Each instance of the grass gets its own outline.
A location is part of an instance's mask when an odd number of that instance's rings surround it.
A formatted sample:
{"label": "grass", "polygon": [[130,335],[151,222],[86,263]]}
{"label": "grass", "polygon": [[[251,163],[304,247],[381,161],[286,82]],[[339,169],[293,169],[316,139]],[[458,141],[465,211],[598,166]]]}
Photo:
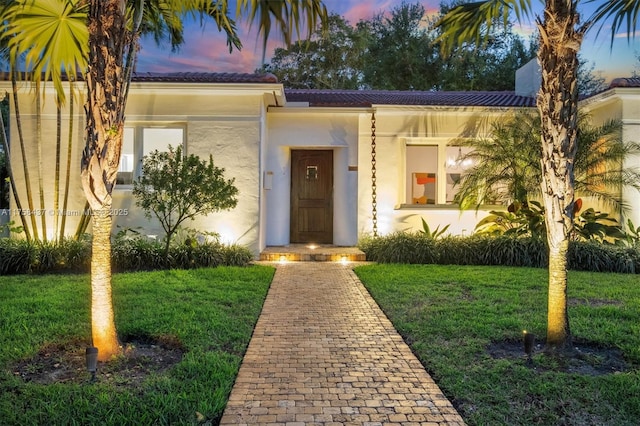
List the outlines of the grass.
{"label": "grass", "polygon": [[[591,366],[608,366],[607,354],[621,353],[627,366],[603,375],[569,366],[536,352],[531,367],[522,354],[496,358],[487,350],[496,342],[519,343],[524,329],[544,337],[546,324],[546,270],[525,268],[421,265],[368,265],[355,269],[360,278],[469,425],[508,424],[635,425],[640,415],[640,278],[635,275],[570,272],[569,287],[571,325],[577,347],[603,349],[586,355]],[[273,268],[254,266],[246,268],[225,268],[130,273],[114,275],[113,284],[117,326],[122,340],[163,338],[180,342],[185,351],[182,360],[170,369],[149,375],[137,386],[119,386],[117,382],[106,380],[39,384],[15,375],[15,364],[32,359],[41,350],[55,344],[86,344],[89,340],[89,279],[87,275],[3,276],[0,286],[0,421],[4,425],[43,424],[99,424],[103,425],[194,424],[199,420],[216,424],[222,413],[273,275]]]}
{"label": "grass", "polygon": [[118,331],[122,340],[163,338],[178,341],[185,351],[181,361],[170,369],[150,375],[136,387],[119,386],[111,381],[40,384],[25,381],[15,375],[12,367],[21,360],[27,360],[48,345],[90,341],[89,312],[89,277],[85,275],[4,276],[0,285],[0,391],[0,422],[4,425],[47,424],[98,424],[102,425],[195,424],[198,413],[215,423],[222,413],[256,322],[273,275],[273,268],[253,266],[248,268],[222,267],[211,269],[179,270],[117,274],[113,278],[113,293]]}
{"label": "grass", "polygon": [[445,393],[453,401],[468,425],[528,425],[532,424],[599,425],[637,425],[640,415],[640,278],[635,275],[611,274],[570,271],[569,276],[570,320],[575,346],[579,348],[596,348],[594,352],[583,357],[596,367],[608,362],[607,356],[620,352],[626,365],[623,371],[595,374],[593,370],[572,369],[572,362],[552,359],[537,351],[533,358],[533,366],[528,365],[523,352],[510,357],[496,358],[487,351],[493,343],[503,342],[512,343],[517,347],[525,329],[537,336],[545,336],[547,270],[526,268],[419,265],[369,265],[356,268],[356,273]]}

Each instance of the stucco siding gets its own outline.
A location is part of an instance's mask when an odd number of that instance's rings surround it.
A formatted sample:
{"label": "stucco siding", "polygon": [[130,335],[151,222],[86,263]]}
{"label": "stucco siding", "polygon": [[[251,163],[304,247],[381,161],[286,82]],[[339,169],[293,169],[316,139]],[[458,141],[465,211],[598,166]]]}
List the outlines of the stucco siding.
{"label": "stucco siding", "polygon": [[355,245],[358,237],[356,223],[357,176],[358,172],[348,166],[356,166],[358,130],[358,114],[353,112],[313,111],[291,108],[291,110],[272,108],[269,113],[268,124],[269,140],[266,146],[265,173],[272,173],[272,187],[265,192],[267,209],[267,233],[266,244],[272,246],[289,245],[291,172],[290,155],[291,149],[330,149],[334,151],[334,226],[333,244],[346,246]]}
{"label": "stucco siding", "polygon": [[[458,138],[470,138],[487,136],[491,129],[491,123],[509,112],[505,109],[409,107],[392,107],[378,106],[375,113],[377,229],[379,236],[399,231],[415,231],[423,229],[421,219],[425,219],[432,230],[438,227],[449,225],[448,233],[456,235],[467,235],[472,234],[476,223],[486,216],[495,205],[478,210],[460,211],[456,205],[446,204],[424,205],[406,205],[406,199],[410,186],[406,178],[407,144],[442,144],[441,153],[445,145],[453,142]],[[360,234],[372,235],[373,229],[371,142],[372,134],[370,114],[363,114],[360,118],[359,178],[358,227]]]}

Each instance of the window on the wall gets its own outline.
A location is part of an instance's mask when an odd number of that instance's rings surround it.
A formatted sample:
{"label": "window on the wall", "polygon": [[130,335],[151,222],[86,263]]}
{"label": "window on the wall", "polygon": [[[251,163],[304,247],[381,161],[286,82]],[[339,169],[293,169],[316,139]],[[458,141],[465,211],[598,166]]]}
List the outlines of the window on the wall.
{"label": "window on the wall", "polygon": [[458,191],[459,183],[466,170],[472,165],[470,161],[461,159],[471,150],[469,148],[448,146],[443,143],[430,145],[426,144],[406,146],[406,204],[418,205],[449,204],[453,203],[454,197]]}
{"label": "window on the wall", "polygon": [[136,178],[141,174],[143,158],[154,151],[167,151],[170,144],[174,148],[183,144],[184,132],[184,128],[171,127],[163,128],[157,127],[136,126],[124,128],[123,143],[117,180],[117,184],[122,185],[131,185]]}

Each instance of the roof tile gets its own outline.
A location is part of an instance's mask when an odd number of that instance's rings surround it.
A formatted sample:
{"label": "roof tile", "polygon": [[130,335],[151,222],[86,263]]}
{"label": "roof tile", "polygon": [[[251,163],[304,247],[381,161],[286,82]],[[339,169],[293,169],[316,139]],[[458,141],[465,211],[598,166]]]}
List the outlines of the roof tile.
{"label": "roof tile", "polygon": [[640,87],[640,77],[634,77],[630,78],[619,78],[613,79],[609,87],[611,88],[618,87]]}
{"label": "roof tile", "polygon": [[310,106],[325,107],[368,107],[374,105],[409,105],[432,106],[483,106],[506,107],[535,107],[535,98],[515,95],[514,92],[506,91],[462,92],[408,91],[353,90],[290,89],[285,89],[287,101],[298,102],[308,102]]}
{"label": "roof tile", "polygon": [[275,75],[268,73],[263,74],[237,73],[184,72],[166,73],[158,73],[146,72],[144,73],[134,73],[132,80],[138,82],[184,82],[207,83],[277,83],[278,81]]}

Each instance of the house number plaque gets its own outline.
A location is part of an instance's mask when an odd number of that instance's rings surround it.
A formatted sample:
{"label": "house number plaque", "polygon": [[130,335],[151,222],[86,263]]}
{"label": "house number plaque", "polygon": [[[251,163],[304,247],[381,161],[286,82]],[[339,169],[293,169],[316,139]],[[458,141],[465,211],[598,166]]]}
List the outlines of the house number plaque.
{"label": "house number plaque", "polygon": [[306,179],[309,180],[317,180],[318,178],[318,166],[307,166],[306,169]]}

